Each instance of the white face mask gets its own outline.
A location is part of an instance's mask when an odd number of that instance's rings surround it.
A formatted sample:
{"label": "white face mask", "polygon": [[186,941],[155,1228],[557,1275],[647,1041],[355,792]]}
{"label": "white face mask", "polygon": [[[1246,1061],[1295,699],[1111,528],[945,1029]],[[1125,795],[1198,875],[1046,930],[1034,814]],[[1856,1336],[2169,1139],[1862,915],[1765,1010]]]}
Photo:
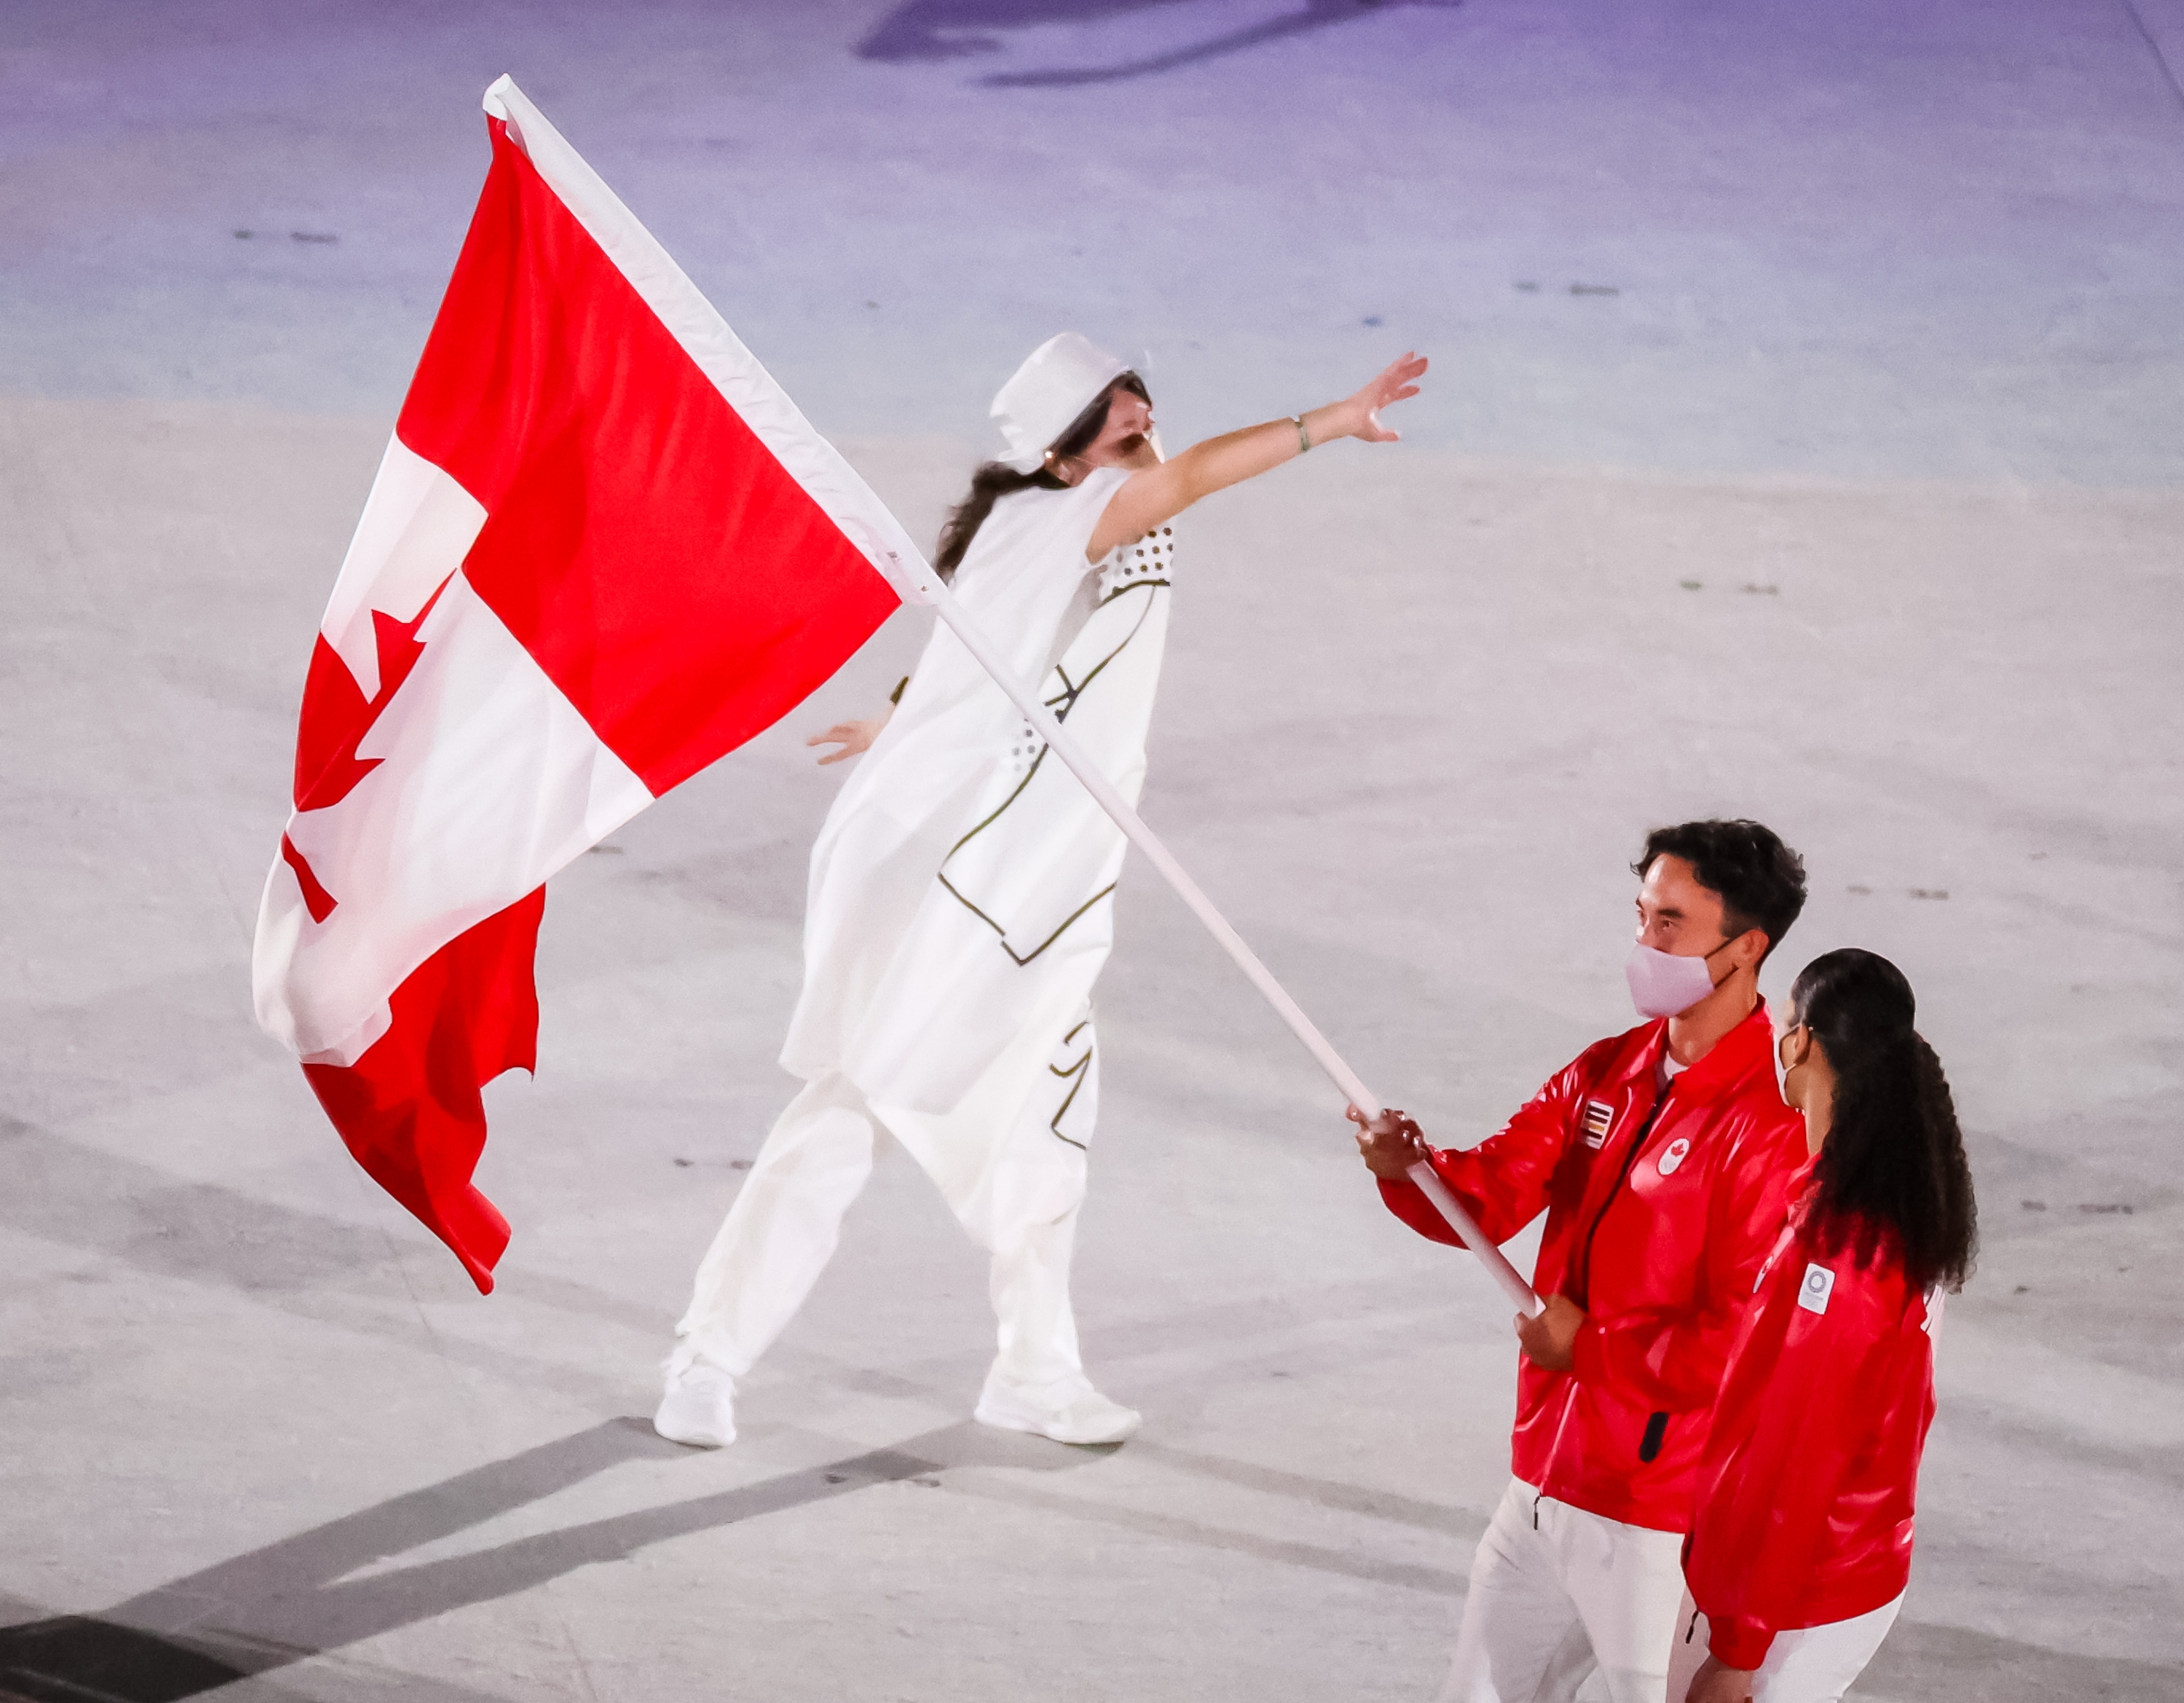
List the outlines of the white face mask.
{"label": "white face mask", "polygon": [[1709,967],[1710,956],[1679,956],[1641,944],[1635,945],[1626,964],[1626,977],[1635,1006],[1641,1016],[1656,1018],[1677,1016],[1713,993],[1715,985]]}
{"label": "white face mask", "polygon": [[1773,1066],[1778,1086],[1778,1094],[1786,1105],[1794,1105],[1788,1094],[1786,1086],[1786,1068],[1782,1057],[1789,1034],[1796,1032],[1791,1030],[1777,1036],[1773,1053]]}

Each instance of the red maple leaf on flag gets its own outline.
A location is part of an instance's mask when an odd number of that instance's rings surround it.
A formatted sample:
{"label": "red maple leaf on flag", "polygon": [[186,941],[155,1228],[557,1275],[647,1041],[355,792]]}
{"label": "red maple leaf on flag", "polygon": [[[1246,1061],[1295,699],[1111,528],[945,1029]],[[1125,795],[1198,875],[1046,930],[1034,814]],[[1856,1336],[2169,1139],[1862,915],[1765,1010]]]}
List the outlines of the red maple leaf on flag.
{"label": "red maple leaf on flag", "polygon": [[[405,622],[379,610],[371,611],[380,676],[378,691],[367,700],[349,668],[321,634],[316,640],[304,693],[293,782],[293,805],[298,812],[327,808],[346,797],[382,760],[359,757],[359,746],[423,654],[426,646],[415,636],[448,582],[444,579],[414,618]],[[296,874],[313,921],[323,923],[340,902],[325,887],[287,832],[282,833],[280,854]]]}
{"label": "red maple leaf on flag", "polygon": [[[268,878],[254,955],[254,997],[262,1025],[295,1051],[331,1121],[365,1170],[454,1250],[481,1290],[489,1290],[509,1227],[472,1180],[487,1133],[482,1084],[534,1060],[538,1009],[532,969],[545,882],[588,843],[775,721],[837,670],[902,601],[892,570],[918,559],[900,524],[801,415],[680,268],[505,78],[486,96],[493,161],[305,676],[292,785],[295,814]],[[437,583],[433,601],[416,610],[412,586]]]}

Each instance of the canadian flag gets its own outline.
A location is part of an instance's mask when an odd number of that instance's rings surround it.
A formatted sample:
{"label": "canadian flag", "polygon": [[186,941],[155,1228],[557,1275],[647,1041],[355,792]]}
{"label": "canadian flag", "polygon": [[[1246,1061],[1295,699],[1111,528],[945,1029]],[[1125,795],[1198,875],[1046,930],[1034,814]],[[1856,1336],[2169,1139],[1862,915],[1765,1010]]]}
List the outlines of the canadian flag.
{"label": "canadian flag", "polygon": [[303,694],[291,815],[264,893],[253,960],[256,1012],[264,1028],[292,1049],[343,1141],[366,1171],[454,1249],[482,1292],[508,1240],[508,1223],[471,1182],[487,1135],[481,1087],[507,1069],[534,1067],[538,1010],[532,968],[547,878],[669,789],[772,724],[835,671],[928,574],[921,555],[889,511],[803,417],[670,257],[506,76],[486,92],[493,160],[470,231],[322,621]]}

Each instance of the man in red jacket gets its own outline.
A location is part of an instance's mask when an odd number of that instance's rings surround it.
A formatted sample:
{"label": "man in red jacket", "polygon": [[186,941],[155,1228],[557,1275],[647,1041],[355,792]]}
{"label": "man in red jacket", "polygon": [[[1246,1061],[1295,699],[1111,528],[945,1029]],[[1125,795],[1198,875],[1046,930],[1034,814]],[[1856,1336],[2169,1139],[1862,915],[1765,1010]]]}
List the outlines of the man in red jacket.
{"label": "man in red jacket", "polygon": [[1524,1703],[1570,1695],[1596,1663],[1615,1703],[1662,1703],[1683,1585],[1679,1561],[1710,1414],[1739,1320],[1784,1214],[1790,1177],[1804,1156],[1802,1126],[1777,1091],[1769,1021],[1756,986],[1759,966],[1802,909],[1802,862],[1758,822],[1703,821],[1654,831],[1638,860],[1637,943],[1626,969],[1635,1003],[1652,1021],[1595,1044],[1549,1081],[1500,1133],[1470,1150],[1433,1149],[1411,1120],[1394,1112],[1357,1138],[1389,1206],[1420,1233],[1448,1243],[1457,1239],[1405,1172],[1426,1160],[1497,1244],[1546,1212],[1534,1287],[1548,1299],[1539,1317],[1517,1321],[1521,1346],[1511,1484],[1478,1548],[1446,1689],[1446,1703]]}

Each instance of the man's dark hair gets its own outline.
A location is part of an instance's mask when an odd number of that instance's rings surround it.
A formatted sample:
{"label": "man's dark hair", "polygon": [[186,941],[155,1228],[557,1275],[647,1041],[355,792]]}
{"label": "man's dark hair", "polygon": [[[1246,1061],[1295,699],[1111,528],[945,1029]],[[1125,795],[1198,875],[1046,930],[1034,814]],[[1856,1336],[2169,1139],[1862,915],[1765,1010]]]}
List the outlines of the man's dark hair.
{"label": "man's dark hair", "polygon": [[1766,826],[1753,821],[1708,819],[1655,829],[1647,837],[1641,855],[1630,867],[1642,879],[1660,856],[1676,856],[1690,864],[1697,882],[1723,900],[1724,929],[1730,938],[1756,927],[1766,934],[1769,954],[1801,914],[1808,893],[1802,860]]}

